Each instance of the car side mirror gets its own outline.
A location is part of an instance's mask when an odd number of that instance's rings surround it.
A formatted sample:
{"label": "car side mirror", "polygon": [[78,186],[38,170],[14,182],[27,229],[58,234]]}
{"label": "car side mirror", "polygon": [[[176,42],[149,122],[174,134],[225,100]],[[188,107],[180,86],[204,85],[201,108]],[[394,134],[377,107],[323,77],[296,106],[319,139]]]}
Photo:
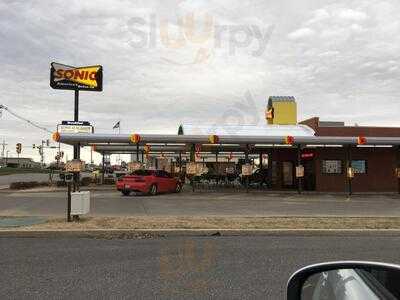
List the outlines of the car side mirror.
{"label": "car side mirror", "polygon": [[400,266],[391,264],[372,262],[344,261],[340,262],[330,262],[308,266],[297,271],[292,275],[288,282],[287,289],[287,300],[345,300],[350,299],[377,300],[389,300],[400,299]]}

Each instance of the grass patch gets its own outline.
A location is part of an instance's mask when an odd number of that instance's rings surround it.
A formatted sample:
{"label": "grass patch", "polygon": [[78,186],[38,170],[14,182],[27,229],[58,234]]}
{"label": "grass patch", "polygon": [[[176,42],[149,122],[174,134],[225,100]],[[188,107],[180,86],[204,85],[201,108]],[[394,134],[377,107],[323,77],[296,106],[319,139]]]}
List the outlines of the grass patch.
{"label": "grass patch", "polygon": [[33,173],[49,173],[50,171],[46,169],[35,168],[35,169],[16,168],[6,167],[2,167],[4,168],[0,168],[0,176],[16,174]]}
{"label": "grass patch", "polygon": [[62,229],[81,230],[104,229],[205,229],[400,229],[400,217],[305,217],[204,217],[200,218],[186,217],[86,217],[77,222],[68,223],[63,219],[52,219],[45,223],[24,228],[29,230],[42,229],[40,230]]}

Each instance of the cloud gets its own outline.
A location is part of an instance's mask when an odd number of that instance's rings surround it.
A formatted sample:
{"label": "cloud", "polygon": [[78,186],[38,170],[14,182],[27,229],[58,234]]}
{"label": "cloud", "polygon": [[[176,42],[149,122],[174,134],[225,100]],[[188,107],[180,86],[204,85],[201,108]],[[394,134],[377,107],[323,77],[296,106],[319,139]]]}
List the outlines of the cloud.
{"label": "cloud", "polygon": [[[180,122],[203,123],[223,122],[227,113],[235,112],[232,117],[244,122],[263,121],[263,110],[269,95],[294,95],[298,99],[299,119],[319,114],[323,119],[336,118],[351,123],[378,125],[383,124],[400,125],[396,113],[400,108],[397,96],[400,92],[397,80],[400,75],[400,23],[398,19],[400,4],[394,0],[372,0],[336,1],[329,4],[307,0],[302,2],[286,0],[282,2],[213,0],[208,2],[179,0],[173,1],[150,0],[146,1],[55,1],[34,2],[14,1],[0,4],[0,62],[2,69],[0,76],[0,103],[7,105],[16,112],[53,130],[59,122],[73,118],[73,92],[53,90],[49,87],[49,70],[51,61],[79,66],[101,64],[104,68],[104,92],[80,92],[80,119],[93,122],[97,132],[111,132],[116,121],[121,120],[122,132],[146,132],[175,133]],[[160,20],[168,20],[173,32],[179,34],[186,28],[179,23],[179,18],[194,13],[196,22],[195,33],[200,34],[204,28],[204,14],[210,14],[217,26],[227,26],[218,45],[210,38],[204,43],[195,43],[187,39],[184,46],[179,48],[166,47],[162,42],[160,32]],[[31,127],[4,112],[0,122],[0,144],[3,138],[9,143],[11,154],[15,151],[13,145],[21,140],[27,146],[48,138],[47,134]],[[261,55],[254,56],[253,52],[257,49],[257,32],[253,31],[248,46],[232,48],[230,30],[257,27],[264,36],[272,28]],[[38,159],[37,151],[24,146],[23,155],[31,155]],[[245,96],[248,90],[255,101],[249,109]],[[144,37],[142,45],[138,47],[132,44],[132,39]],[[132,28],[132,18],[140,18],[144,23]],[[49,151],[46,156],[49,161],[56,154]],[[85,149],[84,158],[89,159],[89,153]]]}
{"label": "cloud", "polygon": [[339,11],[338,16],[343,19],[347,20],[356,21],[363,21],[367,19],[368,17],[366,13],[361,11],[357,11],[352,9],[343,9]]}
{"label": "cloud", "polygon": [[312,37],[315,33],[315,31],[309,28],[301,28],[297,30],[288,34],[288,38],[294,40],[307,38]]}

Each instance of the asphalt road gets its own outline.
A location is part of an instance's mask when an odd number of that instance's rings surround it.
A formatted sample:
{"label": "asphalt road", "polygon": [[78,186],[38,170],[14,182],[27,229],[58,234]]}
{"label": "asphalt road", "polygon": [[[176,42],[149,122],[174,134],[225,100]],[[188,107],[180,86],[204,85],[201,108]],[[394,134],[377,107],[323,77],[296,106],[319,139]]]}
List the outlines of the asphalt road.
{"label": "asphalt road", "polygon": [[[304,216],[320,215],[359,216],[400,216],[400,195],[354,196],[350,198],[344,195],[323,195],[273,194],[262,192],[252,192],[248,194],[244,192],[234,193],[211,192],[195,193],[188,191],[178,194],[172,194],[158,195],[154,197],[146,196],[123,196],[117,191],[107,190],[109,191],[93,191],[91,199],[91,215],[102,216],[285,216],[289,215]],[[0,215],[5,216],[64,216],[66,208],[66,192],[16,192],[8,193],[0,192]]]}
{"label": "asphalt road", "polygon": [[140,240],[51,239],[0,238],[0,263],[2,270],[0,278],[0,299],[6,299],[153,299],[284,299],[286,282],[292,272],[301,267],[313,263],[336,260],[370,260],[395,263],[400,263],[399,249],[400,245],[400,237],[377,236],[335,236],[227,237],[181,238],[164,238]]}

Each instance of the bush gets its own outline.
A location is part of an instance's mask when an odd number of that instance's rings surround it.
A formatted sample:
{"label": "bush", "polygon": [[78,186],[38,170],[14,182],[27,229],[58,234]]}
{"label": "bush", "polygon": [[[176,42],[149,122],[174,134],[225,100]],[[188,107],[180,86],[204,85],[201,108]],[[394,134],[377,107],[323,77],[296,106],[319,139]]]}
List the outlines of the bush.
{"label": "bush", "polygon": [[41,185],[39,184],[41,183],[34,181],[30,182],[14,182],[10,184],[10,189],[18,190],[23,189],[28,189],[33,188]]}

